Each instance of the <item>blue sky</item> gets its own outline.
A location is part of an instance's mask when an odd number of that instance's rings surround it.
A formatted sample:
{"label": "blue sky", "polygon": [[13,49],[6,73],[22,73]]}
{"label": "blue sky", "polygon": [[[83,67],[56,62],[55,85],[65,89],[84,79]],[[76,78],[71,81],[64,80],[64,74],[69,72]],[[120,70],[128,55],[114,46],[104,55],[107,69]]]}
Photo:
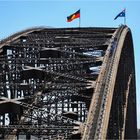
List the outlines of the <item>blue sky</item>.
{"label": "blue sky", "polygon": [[119,18],[114,21],[114,17],[126,7],[126,14],[127,24],[130,28],[132,32],[133,38],[134,47],[135,55],[136,77],[137,89],[137,114],[138,126],[140,129],[140,94],[139,96],[140,90],[140,63],[139,65],[140,57],[140,21],[139,16],[140,18],[140,1],[130,0],[46,0],[42,1],[36,0],[31,1],[23,0],[15,1],[11,0],[7,1],[8,0],[2,1],[0,0],[0,18],[1,16],[0,25],[0,39],[4,38],[18,31],[24,30],[24,29],[37,26],[61,27],[77,27],[79,21],[77,19],[70,23],[66,22],[66,17],[70,15],[79,9],[81,9],[81,27],[117,27],[121,24],[123,24],[123,18]]}

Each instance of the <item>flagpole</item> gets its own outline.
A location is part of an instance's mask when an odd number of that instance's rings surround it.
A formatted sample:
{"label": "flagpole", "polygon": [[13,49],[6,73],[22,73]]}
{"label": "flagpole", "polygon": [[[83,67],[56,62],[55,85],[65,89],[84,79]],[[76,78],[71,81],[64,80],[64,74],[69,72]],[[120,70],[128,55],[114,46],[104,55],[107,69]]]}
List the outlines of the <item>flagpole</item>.
{"label": "flagpole", "polygon": [[124,17],[124,25],[126,25],[126,17]]}
{"label": "flagpole", "polygon": [[125,12],[124,21],[124,25],[126,25],[126,8],[124,8]]}
{"label": "flagpole", "polygon": [[80,8],[80,13],[79,24],[79,29],[81,25],[81,10]]}

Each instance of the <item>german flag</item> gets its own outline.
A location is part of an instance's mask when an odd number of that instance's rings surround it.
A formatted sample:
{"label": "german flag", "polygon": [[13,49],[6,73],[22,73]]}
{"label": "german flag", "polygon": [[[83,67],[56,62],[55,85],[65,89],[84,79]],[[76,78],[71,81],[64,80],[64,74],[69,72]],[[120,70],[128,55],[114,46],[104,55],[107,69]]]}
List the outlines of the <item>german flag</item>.
{"label": "german flag", "polygon": [[67,22],[71,22],[73,20],[77,18],[80,18],[80,9],[71,15],[67,17]]}

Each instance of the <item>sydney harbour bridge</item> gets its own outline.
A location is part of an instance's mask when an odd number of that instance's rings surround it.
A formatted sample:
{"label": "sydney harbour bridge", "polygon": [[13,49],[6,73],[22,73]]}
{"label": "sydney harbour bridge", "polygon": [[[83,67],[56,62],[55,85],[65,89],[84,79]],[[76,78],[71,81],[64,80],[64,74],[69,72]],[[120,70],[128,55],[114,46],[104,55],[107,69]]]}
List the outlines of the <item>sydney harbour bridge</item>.
{"label": "sydney harbour bridge", "polygon": [[73,28],[54,28],[40,27],[28,29],[14,34],[0,41],[0,139],[18,139],[22,138],[27,139],[42,139],[46,140],[65,139],[80,139],[84,140],[93,139],[137,139],[136,106],[135,68],[134,61],[133,43],[132,38],[131,31],[126,25],[122,25],[117,28],[97,28],[93,27]]}

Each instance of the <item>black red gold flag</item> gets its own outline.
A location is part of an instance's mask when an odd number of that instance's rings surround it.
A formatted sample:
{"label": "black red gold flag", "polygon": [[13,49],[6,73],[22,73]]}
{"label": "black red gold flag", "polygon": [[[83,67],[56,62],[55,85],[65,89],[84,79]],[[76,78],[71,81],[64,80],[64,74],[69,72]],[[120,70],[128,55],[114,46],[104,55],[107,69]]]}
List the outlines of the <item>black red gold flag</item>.
{"label": "black red gold flag", "polygon": [[71,22],[73,20],[77,18],[80,18],[80,10],[77,11],[71,15],[67,17],[67,22]]}

